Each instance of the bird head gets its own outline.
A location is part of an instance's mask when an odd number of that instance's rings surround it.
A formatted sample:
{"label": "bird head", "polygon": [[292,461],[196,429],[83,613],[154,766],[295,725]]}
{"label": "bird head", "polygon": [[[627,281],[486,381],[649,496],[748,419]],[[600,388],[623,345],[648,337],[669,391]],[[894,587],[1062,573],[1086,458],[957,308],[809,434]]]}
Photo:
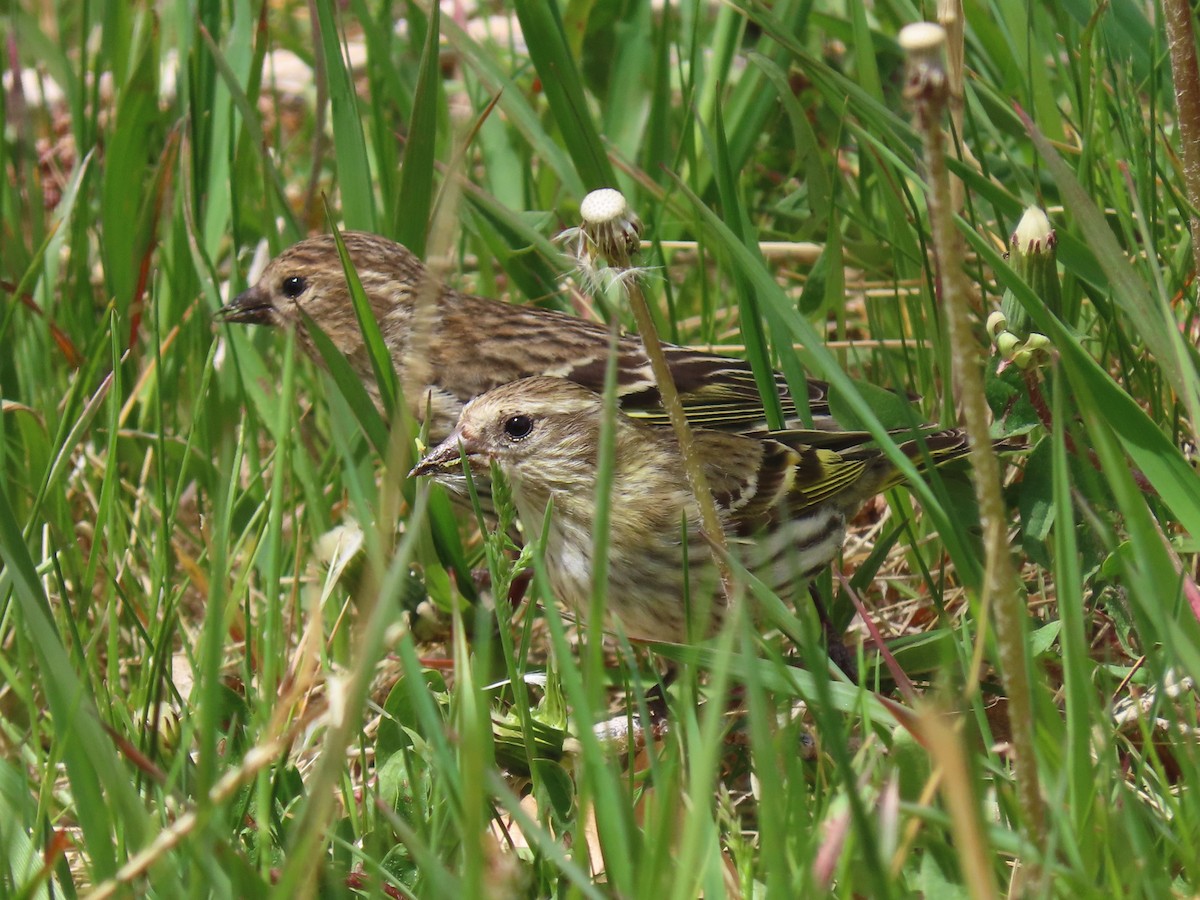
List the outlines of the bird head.
{"label": "bird head", "polygon": [[593,490],[596,472],[596,447],[603,406],[601,396],[564,379],[537,375],[500,386],[470,401],[464,408],[452,433],[419,462],[410,474],[438,476],[454,474],[464,456],[473,471],[486,472],[493,461],[512,482],[537,489]]}
{"label": "bird head", "polygon": [[[310,317],[345,354],[361,345],[361,331],[354,309],[343,265],[333,235],[322,235],[303,240],[284,251],[269,263],[255,284],[241,293],[217,313],[218,320],[232,323],[298,327],[302,330]],[[403,246],[379,236],[360,232],[344,232],[343,238],[349,257],[379,321],[423,272],[422,264]]]}

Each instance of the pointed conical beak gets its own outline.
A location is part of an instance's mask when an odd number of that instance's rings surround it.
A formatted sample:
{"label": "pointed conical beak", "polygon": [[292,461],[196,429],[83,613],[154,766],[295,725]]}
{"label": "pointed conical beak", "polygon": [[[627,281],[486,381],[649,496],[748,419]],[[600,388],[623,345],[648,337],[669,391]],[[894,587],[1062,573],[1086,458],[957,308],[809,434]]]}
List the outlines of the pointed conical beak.
{"label": "pointed conical beak", "polygon": [[241,324],[275,324],[275,312],[266,291],[257,285],[242,292],[231,302],[215,312],[215,318],[219,321]]}
{"label": "pointed conical beak", "polygon": [[454,471],[460,468],[463,455],[469,452],[460,435],[456,432],[427,453],[424,458],[415,465],[409,473],[409,477],[434,476]]}

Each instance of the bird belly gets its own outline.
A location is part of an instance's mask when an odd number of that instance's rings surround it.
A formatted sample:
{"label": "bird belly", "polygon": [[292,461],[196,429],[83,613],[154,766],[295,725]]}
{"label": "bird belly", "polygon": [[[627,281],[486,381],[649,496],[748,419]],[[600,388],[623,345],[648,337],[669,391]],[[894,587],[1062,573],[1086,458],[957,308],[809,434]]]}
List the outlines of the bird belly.
{"label": "bird belly", "polygon": [[[618,627],[632,640],[675,642],[707,637],[719,630],[727,605],[709,546],[697,535],[688,541],[686,567],[682,546],[678,541],[655,542],[650,535],[639,535],[640,542],[625,546],[610,543],[608,583],[604,599],[605,627]],[[845,539],[846,525],[843,513],[827,506],[776,524],[754,538],[735,540],[730,548],[742,564],[785,600],[793,597],[817,574],[836,558]],[[593,535],[589,527],[573,527],[552,521],[545,559],[554,595],[584,620],[590,608],[594,576]]]}
{"label": "bird belly", "polygon": [[606,609],[610,619],[618,621],[628,637],[635,640],[677,642],[708,637],[719,627],[724,611],[724,602],[718,574],[707,545],[698,539],[689,541],[686,566],[682,545],[675,541],[655,542],[647,535],[645,541],[637,546],[612,553]]}
{"label": "bird belly", "polygon": [[[683,583],[682,556],[678,545],[652,548],[648,539],[635,547],[622,547],[619,542],[610,543],[608,582],[603,602],[606,628],[622,630],[631,640],[658,641],[683,641],[687,635]],[[594,558],[594,535],[589,527],[576,526],[552,519],[546,546],[545,561],[552,590],[558,599],[573,610],[582,619],[586,619],[590,608],[595,575]],[[699,594],[701,581],[715,582],[702,578],[694,578],[693,593]],[[707,634],[710,629],[700,628],[697,633]],[[700,574],[704,567],[697,565],[695,574]]]}

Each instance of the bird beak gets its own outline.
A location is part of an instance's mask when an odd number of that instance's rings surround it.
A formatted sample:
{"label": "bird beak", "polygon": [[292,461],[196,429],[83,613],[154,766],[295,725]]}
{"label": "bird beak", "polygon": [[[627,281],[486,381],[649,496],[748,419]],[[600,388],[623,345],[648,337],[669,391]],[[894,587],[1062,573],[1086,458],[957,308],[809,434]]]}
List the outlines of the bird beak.
{"label": "bird beak", "polygon": [[241,324],[275,324],[275,312],[266,291],[257,285],[240,293],[232,302],[217,310],[215,317],[218,321]]}
{"label": "bird beak", "polygon": [[429,452],[409,473],[409,477],[428,476],[435,476],[447,473],[460,468],[464,453],[469,456],[470,452],[469,446],[463,439],[461,435],[455,432]]}

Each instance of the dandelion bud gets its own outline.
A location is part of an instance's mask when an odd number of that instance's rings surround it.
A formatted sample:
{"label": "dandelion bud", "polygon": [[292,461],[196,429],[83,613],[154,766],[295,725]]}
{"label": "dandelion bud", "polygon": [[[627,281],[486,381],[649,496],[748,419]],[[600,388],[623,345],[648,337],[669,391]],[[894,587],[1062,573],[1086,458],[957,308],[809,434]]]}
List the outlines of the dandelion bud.
{"label": "dandelion bud", "polygon": [[1009,331],[1003,331],[996,339],[997,350],[1004,359],[1011,359],[1021,344],[1021,340],[1016,335]]}
{"label": "dandelion bud", "polygon": [[1012,357],[1013,364],[1023,370],[1039,364],[1049,359],[1053,351],[1052,344],[1046,336],[1038,333],[1032,333],[1022,347]]}
{"label": "dandelion bud", "polygon": [[[1062,307],[1056,260],[1057,237],[1045,212],[1032,205],[1025,212],[1011,236],[1009,259],[1010,265],[1041,300],[1048,310],[1056,316],[1060,315]],[[1008,329],[1022,338],[1028,335],[1028,316],[1024,307],[1010,291],[1006,291],[1000,308],[1008,320]]]}
{"label": "dandelion bud", "polygon": [[[1030,206],[1025,212],[1010,238],[1009,264],[1039,298],[1050,312],[1057,316],[1061,314],[1061,300],[1056,263],[1056,235],[1045,212],[1036,206]],[[1001,370],[1011,364],[1023,370],[1042,363],[1051,356],[1053,348],[1047,336],[1029,330],[1029,317],[1025,307],[1011,290],[1005,290],[1000,309],[988,316],[987,329],[1002,359]]]}
{"label": "dandelion bud", "polygon": [[996,340],[1001,333],[1008,330],[1008,321],[1006,316],[1001,312],[997,310],[990,314],[986,323],[986,328],[989,335]]}

